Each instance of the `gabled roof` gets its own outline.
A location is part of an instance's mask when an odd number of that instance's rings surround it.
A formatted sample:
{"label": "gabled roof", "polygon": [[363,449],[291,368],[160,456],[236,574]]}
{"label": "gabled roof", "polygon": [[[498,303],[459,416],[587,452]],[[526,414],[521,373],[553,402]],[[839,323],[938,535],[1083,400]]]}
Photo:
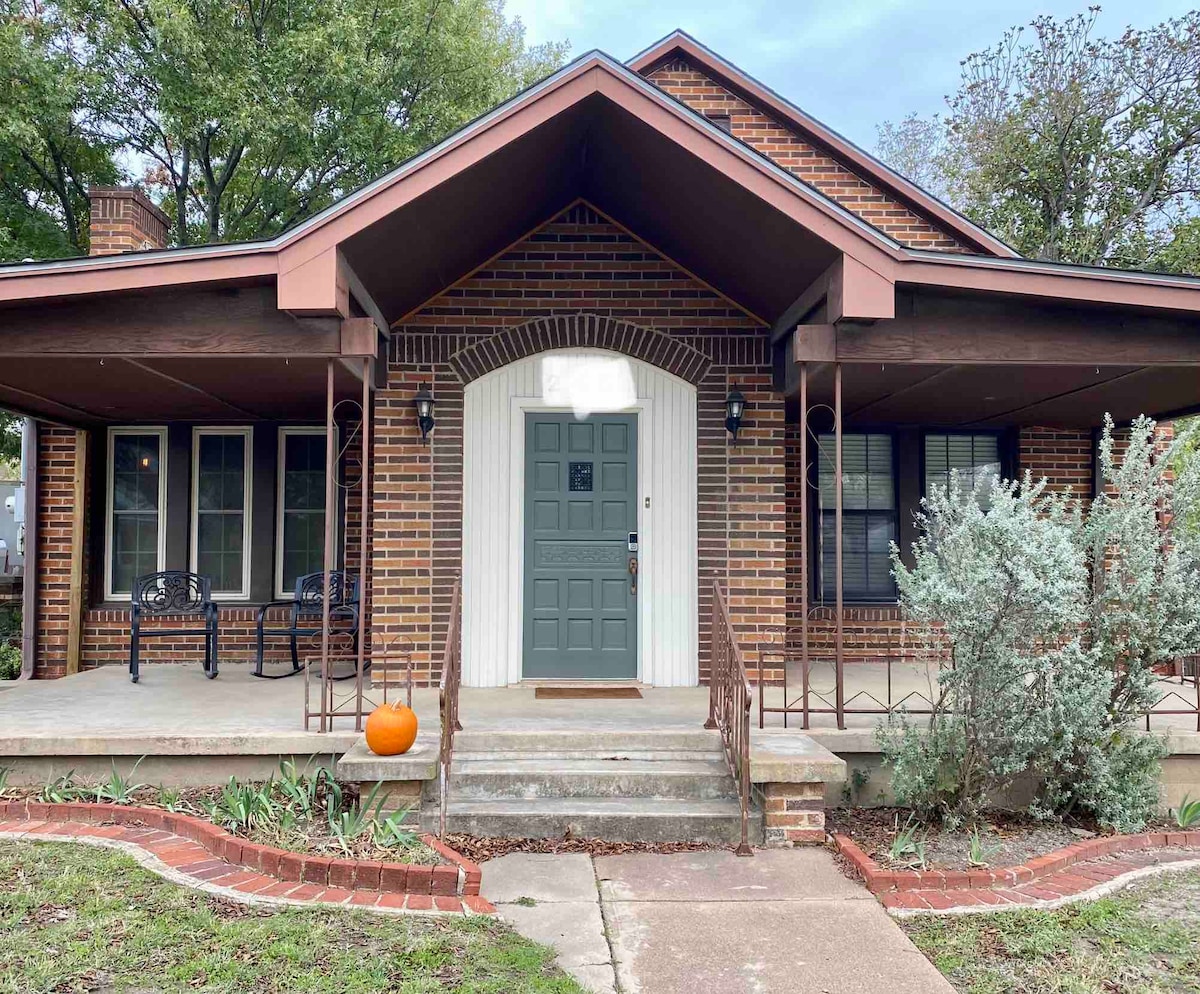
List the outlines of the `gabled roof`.
{"label": "gabled roof", "polygon": [[[635,227],[646,240],[768,321],[781,320],[823,273],[836,269],[871,287],[864,316],[887,316],[895,284],[910,283],[1131,306],[1200,311],[1200,279],[1075,267],[1024,260],[931,197],[925,202],[946,213],[971,244],[995,243],[981,255],[909,249],[676,99],[623,63],[595,50],[586,54],[376,180],[272,239],[0,267],[0,302],[23,303],[96,293],[193,284],[276,283],[279,308],[301,315],[348,313],[348,293],[390,295],[389,303],[370,312],[384,326],[455,281],[580,196]],[[715,65],[724,61],[678,32],[633,62],[645,66],[679,49]],[[753,86],[798,119],[804,115],[732,67],[745,89]],[[876,162],[872,171],[900,191],[908,183]],[[850,144],[825,128],[826,141]],[[823,127],[804,117],[814,136]]]}
{"label": "gabled roof", "polygon": [[814,118],[770,88],[681,30],[676,30],[632,58],[627,64],[643,75],[678,55],[751,103],[765,110],[841,160],[861,176],[932,219],[967,245],[984,254],[1019,259],[1019,253],[1004,242],[912,182],[836,131]]}

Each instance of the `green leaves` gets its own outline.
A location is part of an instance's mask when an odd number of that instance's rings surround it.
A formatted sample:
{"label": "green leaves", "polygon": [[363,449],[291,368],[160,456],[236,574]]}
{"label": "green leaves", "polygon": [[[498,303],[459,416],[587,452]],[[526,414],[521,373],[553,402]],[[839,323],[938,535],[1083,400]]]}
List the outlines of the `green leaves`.
{"label": "green leaves", "polygon": [[912,118],[880,129],[879,154],[902,169],[908,163],[919,165],[919,177],[973,219],[1028,256],[1075,263],[1194,272],[1200,260],[1190,228],[1197,204],[1196,168],[1200,165],[1200,12],[1195,11],[1144,30],[1129,29],[1116,40],[1094,37],[1098,8],[1060,22],[1045,16],[1007,32],[998,44],[964,59],[959,90],[948,100],[949,114],[944,121]]}

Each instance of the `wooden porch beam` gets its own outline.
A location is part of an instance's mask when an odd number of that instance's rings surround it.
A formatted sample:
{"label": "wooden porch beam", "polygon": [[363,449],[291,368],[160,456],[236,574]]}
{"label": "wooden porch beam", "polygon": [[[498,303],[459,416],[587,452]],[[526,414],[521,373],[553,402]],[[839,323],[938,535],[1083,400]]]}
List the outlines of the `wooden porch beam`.
{"label": "wooden porch beam", "polygon": [[947,376],[957,371],[958,366],[946,366],[915,382],[877,397],[862,405],[847,414],[847,418],[856,418],[873,408],[907,394],[927,387],[938,380]]}
{"label": "wooden porch beam", "polygon": [[843,254],[805,289],[776,322],[772,329],[772,341],[776,342],[792,333],[798,324],[806,319],[815,317],[814,325],[831,325],[843,320],[871,321],[895,317],[896,311],[894,282],[855,259]]}
{"label": "wooden porch beam", "polygon": [[195,289],[117,296],[111,295],[86,301],[62,301],[0,311],[0,356],[55,355],[159,357],[252,356],[326,357],[342,355],[340,319],[332,317],[297,318],[277,308],[273,286],[254,286],[229,289]]}
{"label": "wooden porch beam", "polygon": [[[78,427],[78,421],[107,421],[111,418],[74,406],[5,382],[0,381],[0,393],[7,391],[28,398],[36,404],[33,408],[27,408],[23,411],[3,405],[14,413],[25,413],[29,416],[60,424],[66,427]],[[65,421],[58,421],[41,413],[37,413],[37,405],[46,405],[54,409],[67,412],[71,417]]]}
{"label": "wooden porch beam", "polygon": [[[937,309],[870,324],[842,322],[836,325],[834,350],[838,361],[940,364],[1086,365],[1106,366],[1157,365],[1200,365],[1200,322],[1122,313],[1074,311],[1056,314],[1039,309],[1010,304],[983,308],[966,306],[958,314],[949,309]],[[801,337],[797,331],[797,362],[802,358]]]}

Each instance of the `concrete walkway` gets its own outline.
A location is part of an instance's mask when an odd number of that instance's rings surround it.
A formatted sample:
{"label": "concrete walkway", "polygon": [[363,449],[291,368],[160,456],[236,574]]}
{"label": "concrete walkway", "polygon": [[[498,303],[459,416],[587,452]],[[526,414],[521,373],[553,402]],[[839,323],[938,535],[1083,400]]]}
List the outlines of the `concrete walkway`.
{"label": "concrete walkway", "polygon": [[890,994],[952,994],[952,989],[865,889],[846,878],[823,849],[759,851],[751,860],[722,851],[663,855],[641,854],[592,858],[585,855],[514,854],[483,864],[482,894],[523,935],[556,948],[561,966],[589,990],[604,994],[689,994],[699,991],[719,991],[723,994],[845,994],[886,991]]}

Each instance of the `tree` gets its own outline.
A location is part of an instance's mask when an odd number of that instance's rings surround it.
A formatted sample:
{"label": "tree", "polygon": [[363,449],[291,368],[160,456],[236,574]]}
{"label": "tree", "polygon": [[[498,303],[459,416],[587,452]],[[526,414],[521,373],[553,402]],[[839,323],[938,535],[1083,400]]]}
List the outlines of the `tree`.
{"label": "tree", "polygon": [[57,8],[47,8],[33,0],[0,0],[0,261],[86,254],[88,207],[86,192],[89,182],[112,182],[118,177],[109,144],[95,134],[92,118],[96,82],[80,64],[78,36]]}
{"label": "tree", "polygon": [[[1193,269],[1200,260],[1190,227],[1200,185],[1200,12],[1194,11],[1144,30],[1128,29],[1116,40],[1093,37],[1099,7],[1061,22],[1042,16],[1031,22],[1032,36],[1015,27],[994,47],[965,58],[958,92],[948,99],[949,113],[942,124],[911,117],[899,126],[885,124],[881,130],[880,155],[931,161],[934,185],[950,192],[955,206],[1030,257],[1096,265]],[[895,140],[897,131],[918,144],[913,149]],[[1175,244],[1175,230],[1185,236],[1185,243]]]}
{"label": "tree", "polygon": [[20,459],[21,451],[21,438],[22,418],[0,411],[0,463],[9,462],[16,462]]}
{"label": "tree", "polygon": [[503,0],[64,0],[58,0],[87,36],[87,67],[101,82],[96,110],[104,137],[144,161],[147,185],[162,192],[163,206],[176,217],[175,242],[237,240],[271,235],[316,212],[442,137],[559,64],[564,46],[525,47],[521,22],[504,18]]}

